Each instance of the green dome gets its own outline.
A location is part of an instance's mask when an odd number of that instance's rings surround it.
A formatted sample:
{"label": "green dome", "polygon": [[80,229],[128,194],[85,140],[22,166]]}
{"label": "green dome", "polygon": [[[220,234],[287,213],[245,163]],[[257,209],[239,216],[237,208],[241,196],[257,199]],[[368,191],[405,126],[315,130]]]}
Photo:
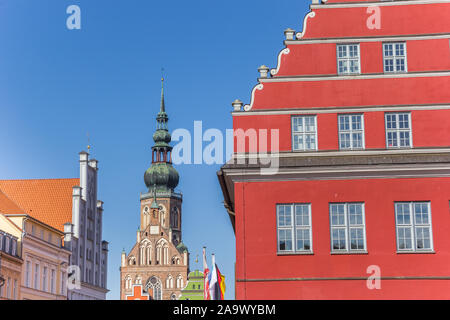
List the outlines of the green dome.
{"label": "green dome", "polygon": [[171,136],[169,132],[166,130],[160,129],[154,132],[153,137],[154,142],[158,144],[159,143],[164,142],[162,143],[169,144],[171,141]]}
{"label": "green dome", "polygon": [[161,162],[163,163],[153,163],[151,167],[146,171],[144,175],[144,179],[146,186],[150,189],[156,185],[157,190],[172,190],[176,188],[178,184],[179,180],[179,175],[177,171],[173,167],[170,163]]}

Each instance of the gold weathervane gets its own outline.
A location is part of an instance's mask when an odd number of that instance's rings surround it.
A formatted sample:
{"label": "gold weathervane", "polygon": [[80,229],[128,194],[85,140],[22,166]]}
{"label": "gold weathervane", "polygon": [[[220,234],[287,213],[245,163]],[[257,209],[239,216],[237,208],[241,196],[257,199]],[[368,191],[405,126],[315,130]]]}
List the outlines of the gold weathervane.
{"label": "gold weathervane", "polygon": [[89,133],[88,131],[87,136],[88,143],[87,147],[88,153],[90,151],[91,147]]}

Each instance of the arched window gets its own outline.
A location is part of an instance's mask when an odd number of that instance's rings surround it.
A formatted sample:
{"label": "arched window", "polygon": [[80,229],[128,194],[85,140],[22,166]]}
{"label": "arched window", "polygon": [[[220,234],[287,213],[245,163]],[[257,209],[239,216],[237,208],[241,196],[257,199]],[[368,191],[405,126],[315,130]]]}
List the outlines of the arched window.
{"label": "arched window", "polygon": [[127,289],[131,289],[132,281],[130,274],[129,276],[128,274],[125,278],[125,288]]}
{"label": "arched window", "polygon": [[132,255],[129,259],[129,265],[136,265],[136,258],[133,256]]}
{"label": "arched window", "polygon": [[178,275],[177,278],[177,288],[183,288],[183,277],[180,275]]}
{"label": "arched window", "polygon": [[148,243],[146,248],[147,258],[147,264],[151,265],[152,263],[152,250],[151,243]]}
{"label": "arched window", "polygon": [[173,208],[171,218],[171,223],[172,227],[178,229],[179,227],[179,212],[177,207]]}
{"label": "arched window", "polygon": [[146,287],[147,292],[152,296],[153,300],[162,300],[162,287],[161,282],[158,278],[153,276],[148,281]]}
{"label": "arched window", "polygon": [[160,222],[161,226],[165,227],[166,215],[164,208],[160,207]]}
{"label": "arched window", "polygon": [[140,285],[142,284],[142,278],[139,276],[137,276],[135,280],[135,284]]}
{"label": "arched window", "polygon": [[174,280],[173,277],[169,274],[166,280],[166,288],[170,289],[174,288],[173,287]]}

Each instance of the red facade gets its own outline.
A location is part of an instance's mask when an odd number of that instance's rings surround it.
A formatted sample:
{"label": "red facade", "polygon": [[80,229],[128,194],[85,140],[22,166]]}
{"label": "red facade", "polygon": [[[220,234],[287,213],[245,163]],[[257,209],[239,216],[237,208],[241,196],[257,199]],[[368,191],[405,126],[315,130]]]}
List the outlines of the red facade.
{"label": "red facade", "polygon": [[[234,102],[233,127],[247,133],[246,137],[235,137],[235,156],[218,172],[227,210],[236,233],[236,299],[450,299],[450,123],[450,1],[393,1],[329,0],[312,2],[310,13],[305,17],[302,33],[286,30],[285,48],[280,52],[277,68],[268,73],[261,66],[259,82],[253,90],[251,102],[244,106],[238,101]],[[251,146],[251,130],[272,132],[278,129],[279,144],[271,142]],[[263,172],[265,155],[258,152],[268,151],[278,159],[276,172],[269,174]],[[262,159],[256,164],[250,159]]]}

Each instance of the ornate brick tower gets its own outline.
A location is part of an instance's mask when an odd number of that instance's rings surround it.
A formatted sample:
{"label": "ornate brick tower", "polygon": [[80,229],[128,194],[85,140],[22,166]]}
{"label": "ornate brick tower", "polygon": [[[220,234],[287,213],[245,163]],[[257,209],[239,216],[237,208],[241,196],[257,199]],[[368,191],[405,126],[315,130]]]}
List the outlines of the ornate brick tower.
{"label": "ornate brick tower", "polygon": [[121,272],[121,299],[125,300],[127,295],[133,295],[133,285],[142,285],[144,293],[148,294],[152,300],[166,300],[179,298],[187,280],[189,265],[189,253],[182,241],[181,222],[181,216],[182,194],[174,191],[178,184],[179,178],[178,172],[173,168],[171,161],[171,154],[172,148],[169,144],[172,139],[167,127],[168,117],[165,111],[164,92],[162,85],[160,111],[157,116],[157,129],[153,136],[155,144],[152,148],[152,163],[149,169],[145,172],[144,180],[149,192],[140,195],[141,207],[141,223],[137,235],[136,243],[128,255],[122,251]]}

